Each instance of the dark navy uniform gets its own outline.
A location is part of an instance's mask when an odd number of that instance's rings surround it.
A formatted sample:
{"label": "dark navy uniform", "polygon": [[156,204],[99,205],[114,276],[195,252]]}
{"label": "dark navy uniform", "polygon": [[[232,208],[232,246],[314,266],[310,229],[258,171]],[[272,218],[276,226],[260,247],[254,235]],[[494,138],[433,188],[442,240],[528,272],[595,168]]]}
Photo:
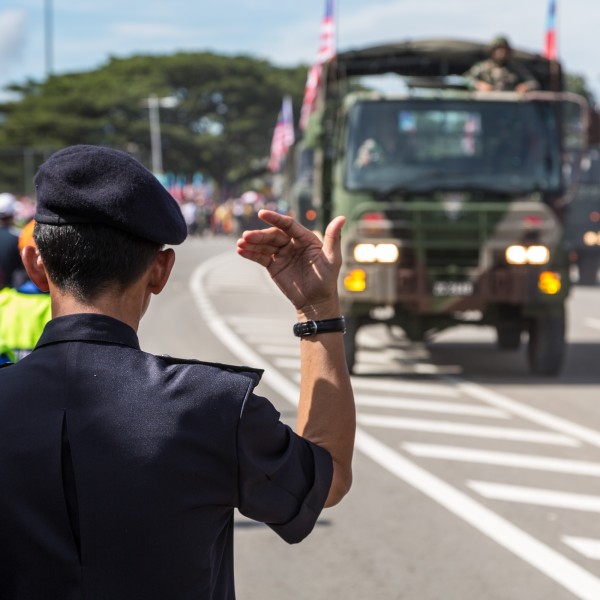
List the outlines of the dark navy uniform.
{"label": "dark navy uniform", "polygon": [[60,317],[49,322],[34,352],[15,365],[0,370],[0,598],[15,600],[178,600],[233,599],[233,508],[252,518],[266,523],[287,542],[299,542],[313,527],[327,497],[333,472],[329,453],[297,435],[279,420],[279,414],[267,400],[253,394],[261,373],[251,369],[165,358],[141,352],[136,334],[128,325],[104,315],[85,314]]}

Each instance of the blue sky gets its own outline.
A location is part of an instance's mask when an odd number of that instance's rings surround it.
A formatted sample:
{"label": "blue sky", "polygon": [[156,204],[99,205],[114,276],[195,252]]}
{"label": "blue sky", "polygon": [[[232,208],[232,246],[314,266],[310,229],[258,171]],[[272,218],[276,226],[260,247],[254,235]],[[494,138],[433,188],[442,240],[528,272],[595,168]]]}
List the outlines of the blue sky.
{"label": "blue sky", "polygon": [[[209,50],[229,54],[251,54],[282,65],[312,62],[316,55],[320,24],[325,0],[305,0],[301,2],[277,2],[273,0],[221,0],[217,2],[176,0],[2,0],[0,11],[0,88],[10,82],[21,82],[29,78],[44,80],[46,73],[44,22],[44,8],[47,2],[53,6],[53,71],[59,73],[92,70],[105,63],[110,56],[124,57],[139,53],[169,54],[179,50],[194,51]],[[542,49],[546,22],[547,0],[337,0],[336,5],[338,48],[342,50],[363,45],[430,37],[457,37],[486,42],[499,32],[507,34],[515,46],[538,52]],[[600,0],[557,0],[559,53],[566,69],[585,76],[600,101],[600,49],[597,39],[600,28]]]}

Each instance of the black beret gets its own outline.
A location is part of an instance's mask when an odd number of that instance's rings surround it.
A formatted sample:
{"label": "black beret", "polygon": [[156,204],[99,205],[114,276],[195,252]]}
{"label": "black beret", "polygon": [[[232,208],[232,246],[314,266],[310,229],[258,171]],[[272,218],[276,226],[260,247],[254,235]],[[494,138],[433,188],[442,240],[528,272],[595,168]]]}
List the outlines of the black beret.
{"label": "black beret", "polygon": [[130,155],[124,152],[106,147],[87,145],[75,145],[63,149],[53,154],[40,168],[35,177],[37,204],[35,220],[40,223],[55,225],[86,223],[105,224],[159,244],[181,244],[187,236],[187,227],[178,204],[154,175]]}

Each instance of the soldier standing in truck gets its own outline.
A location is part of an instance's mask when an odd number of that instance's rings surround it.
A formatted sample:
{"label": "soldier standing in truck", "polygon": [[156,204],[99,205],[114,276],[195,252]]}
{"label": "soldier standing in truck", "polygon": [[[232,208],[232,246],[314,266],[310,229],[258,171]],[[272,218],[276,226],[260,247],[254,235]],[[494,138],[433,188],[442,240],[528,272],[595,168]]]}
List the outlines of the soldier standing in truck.
{"label": "soldier standing in truck", "polygon": [[476,64],[463,75],[468,79],[473,88],[479,91],[515,91],[522,93],[538,89],[539,84],[527,68],[512,59],[512,48],[507,38],[503,36],[497,36],[492,42],[490,49],[490,57]]}

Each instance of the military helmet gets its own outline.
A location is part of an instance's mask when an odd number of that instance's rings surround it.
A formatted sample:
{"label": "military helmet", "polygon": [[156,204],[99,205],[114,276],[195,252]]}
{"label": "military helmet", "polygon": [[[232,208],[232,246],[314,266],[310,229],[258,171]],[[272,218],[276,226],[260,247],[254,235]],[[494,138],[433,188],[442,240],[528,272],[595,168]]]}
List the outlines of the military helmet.
{"label": "military helmet", "polygon": [[511,48],[509,41],[507,37],[502,35],[497,35],[499,36],[494,37],[490,45],[490,49],[493,50],[496,48],[500,47],[504,47],[508,49],[512,49]]}

